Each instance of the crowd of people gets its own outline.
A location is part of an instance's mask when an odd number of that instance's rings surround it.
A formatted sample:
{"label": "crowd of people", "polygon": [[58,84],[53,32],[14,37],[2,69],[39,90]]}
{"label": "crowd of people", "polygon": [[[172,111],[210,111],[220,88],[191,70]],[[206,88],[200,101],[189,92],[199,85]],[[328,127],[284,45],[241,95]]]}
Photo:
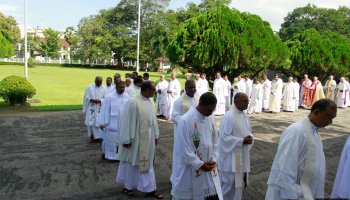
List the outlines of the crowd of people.
{"label": "crowd of people", "polygon": [[[326,96],[319,80],[315,77],[313,82],[305,75],[300,88],[296,79],[291,78],[284,84],[277,73],[271,83],[265,75],[262,84],[258,79],[253,83],[249,76],[238,76],[236,83],[232,86],[227,76],[222,77],[220,72],[216,73],[212,92],[209,92],[209,85],[204,74],[194,73],[195,81],[187,76],[183,92],[174,72],[169,83],[162,74],[157,84],[150,80],[148,72],[139,77],[137,72],[125,75],[124,82],[118,72],[114,76],[114,82],[109,76],[106,80],[106,86],[102,86],[102,77],[97,76],[94,83],[87,87],[84,97],[83,109],[88,135],[92,141],[102,141],[102,160],[119,161],[116,182],[123,185],[123,193],[132,197],[136,191],[144,192],[146,196],[160,199],[164,198],[164,194],[157,190],[154,168],[155,150],[160,138],[157,116],[173,122],[174,126],[174,136],[172,170],[170,179],[172,186],[171,194],[173,200],[238,200],[242,198],[243,189],[249,185],[248,176],[250,169],[250,151],[254,143],[254,137],[248,114],[260,112],[264,110],[277,114],[282,109],[288,111],[296,111],[299,106],[310,109],[310,114],[303,119],[292,124],[283,131],[268,179],[267,200],[282,199],[319,199],[324,197],[325,173],[326,169],[322,141],[317,130],[331,124],[337,113],[337,107],[348,107],[349,85],[342,77],[338,86],[331,75],[325,86]],[[344,146],[331,198],[349,198],[350,174],[350,138]],[[215,115],[223,115],[218,129],[215,122]],[[158,96],[154,102],[154,95]]]}

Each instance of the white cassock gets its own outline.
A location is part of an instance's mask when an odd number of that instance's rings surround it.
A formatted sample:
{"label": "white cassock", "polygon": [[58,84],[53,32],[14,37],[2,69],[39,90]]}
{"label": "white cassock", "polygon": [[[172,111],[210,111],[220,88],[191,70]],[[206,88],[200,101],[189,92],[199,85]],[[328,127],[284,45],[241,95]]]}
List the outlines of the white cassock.
{"label": "white cassock", "polygon": [[281,105],[282,91],[283,87],[283,83],[281,79],[280,78],[276,81],[277,80],[273,80],[271,86],[271,90],[269,106],[269,111],[276,112],[280,112]]}
{"label": "white cassock", "polygon": [[258,84],[254,84],[252,90],[251,94],[251,98],[249,102],[248,109],[248,113],[260,113],[262,111],[263,89],[261,84],[260,83]]}
{"label": "white cassock", "polygon": [[250,150],[253,145],[243,145],[243,138],[251,134],[251,127],[249,119],[245,113],[237,109],[234,104],[231,109],[224,116],[220,124],[219,145],[219,150],[218,165],[221,184],[224,200],[240,200],[242,197],[242,190],[244,173],[250,172]]}
{"label": "white cassock", "polygon": [[333,189],[331,194],[331,198],[337,198],[350,199],[350,136],[347,140],[346,144],[344,146],[341,156],[338,168],[337,173],[334,184]]}
{"label": "white cassock", "polygon": [[338,89],[336,99],[337,106],[343,108],[347,107],[349,103],[349,91],[350,87],[348,82],[345,81],[344,83],[340,82],[338,85]]}
{"label": "white cassock", "polygon": [[[104,98],[107,96],[107,91],[104,86],[97,87],[94,83],[87,87],[85,91],[83,103],[83,113],[85,113],[85,124],[87,127],[88,133],[88,137],[94,136],[94,139],[100,139],[101,137],[99,133],[99,115],[102,105]],[[102,103],[100,104],[91,103],[90,100],[93,99],[97,99],[101,100]]]}
{"label": "white cassock", "polygon": [[155,139],[159,139],[159,132],[156,114],[151,101],[140,94],[133,98],[129,99],[125,104],[121,120],[119,144],[127,144],[132,143],[131,147],[127,148],[121,145],[119,149],[119,157],[120,161],[116,181],[124,184],[124,187],[130,190],[136,189],[142,192],[151,192],[156,190],[156,184],[153,163],[155,152]]}
{"label": "white cassock", "polygon": [[215,122],[214,115],[207,117],[198,112],[196,108],[192,107],[186,114],[181,117],[177,130],[178,140],[176,141],[175,148],[180,147],[175,151],[178,153],[177,157],[181,159],[175,160],[178,169],[176,170],[177,176],[173,176],[172,189],[171,193],[174,200],[182,200],[186,199],[197,200],[202,200],[210,196],[217,195],[215,194],[222,195],[221,190],[219,177],[217,172],[207,172],[200,169],[204,162],[205,161],[217,161],[218,154],[217,137],[217,133],[215,127]]}
{"label": "white cassock", "polygon": [[321,138],[318,133],[316,126],[311,123],[308,117],[303,119],[290,125],[282,134],[279,143],[277,152],[273,162],[271,171],[268,180],[268,187],[265,199],[268,200],[296,199],[307,199],[324,198],[325,174],[325,158],[323,150],[323,146]]}
{"label": "white cassock", "polygon": [[177,130],[180,119],[190,108],[195,108],[198,104],[199,100],[199,96],[190,97],[185,94],[187,93],[183,93],[180,98],[179,98],[174,102],[174,106],[173,113],[171,117],[171,118],[174,123],[174,135],[173,156],[173,160],[172,169],[171,182],[173,182],[173,177],[177,177],[179,174],[179,167],[181,170],[181,166],[182,165],[178,166],[176,161],[180,159],[182,159],[181,158],[177,152],[178,149],[182,147],[177,141],[178,141],[178,132]]}
{"label": "white cassock", "polygon": [[198,78],[200,79],[196,80],[195,79],[196,91],[198,94],[200,96],[207,91],[207,87],[205,81],[202,80],[204,79]]}
{"label": "white cassock", "polygon": [[226,80],[225,83],[226,83],[227,93],[225,95],[225,111],[226,111],[230,110],[231,104],[231,90],[232,86],[230,81],[228,80]]}
{"label": "white cassock", "polygon": [[103,104],[100,115],[100,125],[105,125],[105,130],[103,133],[102,150],[105,155],[105,158],[109,160],[119,160],[117,151],[119,144],[120,122],[122,116],[122,111],[126,102],[130,98],[126,93],[118,94],[115,90],[114,93],[109,94],[104,101]]}
{"label": "white cassock", "polygon": [[127,94],[132,98],[133,98],[139,94],[140,94],[141,90],[141,88],[133,84],[131,85],[130,85],[126,91],[125,90],[126,94]]}
{"label": "white cassock", "polygon": [[201,94],[203,94],[209,91],[209,84],[207,80],[205,79],[201,79],[203,84],[202,83],[203,86],[202,91],[203,93]]}
{"label": "white cassock", "polygon": [[246,93],[248,96],[248,98],[250,98],[253,84],[252,80],[249,78],[245,81],[246,87]]}
{"label": "white cassock", "polygon": [[295,108],[296,112],[298,110],[299,102],[299,96],[300,86],[298,82],[293,82],[294,84],[295,101]]}
{"label": "white cassock", "polygon": [[264,109],[268,109],[269,107],[269,102],[271,90],[271,81],[267,79],[262,83],[263,91],[263,99],[262,108]]}
{"label": "white cassock", "polygon": [[223,78],[218,78],[220,79],[215,79],[213,87],[213,92],[217,99],[217,103],[215,113],[215,115],[221,115],[225,114],[225,105],[226,99],[225,101],[225,96],[227,96],[227,90],[226,83]]}
{"label": "white cassock", "polygon": [[296,110],[295,107],[296,103],[294,102],[296,101],[295,86],[293,82],[289,82],[285,84],[283,90],[283,110],[288,111],[294,112]]}
{"label": "white cassock", "polygon": [[181,86],[178,80],[175,77],[175,79],[170,81],[168,86],[168,90],[172,91],[170,92],[172,93],[168,93],[168,98],[167,107],[168,105],[169,118],[172,114],[173,110],[173,105],[176,99],[177,100],[180,96],[181,90]]}
{"label": "white cassock", "polygon": [[239,82],[238,80],[234,87],[234,92],[233,97],[238,93],[240,93],[238,92],[246,93],[246,84],[244,80],[242,78]]}
{"label": "white cassock", "polygon": [[107,94],[108,94],[112,93],[116,91],[115,85],[110,85],[112,86],[106,86]]}
{"label": "white cassock", "polygon": [[157,91],[157,104],[159,112],[159,114],[165,116],[165,117],[169,117],[168,109],[167,104],[168,99],[167,101],[168,96],[167,91],[169,84],[166,80],[162,80],[164,81],[159,81],[156,86],[156,91],[161,90],[161,94],[160,95]]}

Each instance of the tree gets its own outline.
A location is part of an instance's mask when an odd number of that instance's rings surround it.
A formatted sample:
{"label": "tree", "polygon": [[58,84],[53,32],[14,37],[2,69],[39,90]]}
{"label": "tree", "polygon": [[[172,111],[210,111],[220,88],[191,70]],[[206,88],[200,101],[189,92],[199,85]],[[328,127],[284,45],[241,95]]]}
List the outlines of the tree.
{"label": "tree", "polygon": [[198,7],[204,10],[208,10],[215,7],[226,6],[227,6],[233,1],[231,0],[202,0],[202,1],[199,5]]}
{"label": "tree", "polygon": [[225,72],[233,79],[236,75],[244,73],[260,72],[265,70],[269,67],[274,67],[287,64],[288,50],[286,46],[274,35],[270,26],[267,22],[262,21],[260,17],[246,13],[241,13],[235,10],[232,10],[226,6],[214,8],[186,21],[177,33],[175,40],[169,45],[168,52],[168,56],[172,62],[186,68],[191,68],[198,71],[205,71],[209,74],[213,74],[217,71]]}
{"label": "tree", "polygon": [[14,52],[12,44],[3,36],[1,32],[0,33],[0,58],[8,57],[12,56]]}
{"label": "tree", "polygon": [[[3,37],[5,37],[7,41],[9,41],[12,46],[13,49],[16,49],[16,46],[19,41],[20,43],[20,31],[17,23],[14,17],[10,16],[6,17],[5,15],[0,12],[0,33],[1,33]],[[12,49],[10,57],[11,56],[12,56],[14,52]]]}
{"label": "tree", "polygon": [[350,38],[350,9],[346,7],[339,7],[338,10],[334,9],[323,8],[319,8],[313,5],[309,4],[307,6],[298,8],[295,9],[284,18],[284,22],[281,26],[279,34],[283,41],[287,41],[297,34],[301,34],[304,30],[313,28],[319,32],[322,33],[329,30],[345,36]]}
{"label": "tree", "polygon": [[59,52],[58,52],[60,48],[58,41],[59,41],[59,32],[56,31],[50,28],[46,29],[43,32],[45,38],[45,42],[43,42],[42,47],[45,56],[46,56],[54,58],[58,58],[59,56]]}
{"label": "tree", "polygon": [[291,54],[291,68],[283,73],[301,78],[304,74],[308,74],[311,76],[318,76],[321,80],[330,75],[340,75],[349,71],[350,57],[350,52],[349,48],[350,44],[350,40],[339,34],[329,31],[322,34],[314,29],[308,29],[289,40],[286,43],[290,50]]}

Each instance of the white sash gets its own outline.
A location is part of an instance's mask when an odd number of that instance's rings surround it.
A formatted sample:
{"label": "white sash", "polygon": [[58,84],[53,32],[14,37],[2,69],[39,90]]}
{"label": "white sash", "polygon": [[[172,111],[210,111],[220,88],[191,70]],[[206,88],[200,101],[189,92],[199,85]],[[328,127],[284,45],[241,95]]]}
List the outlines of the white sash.
{"label": "white sash", "polygon": [[308,148],[306,153],[306,157],[305,164],[303,172],[301,176],[300,183],[302,188],[303,194],[303,199],[306,200],[314,200],[309,184],[311,178],[314,174],[315,168],[315,160],[316,148],[315,141],[312,135],[312,131],[310,126],[311,125],[307,123],[308,118],[303,121],[304,128],[306,129]]}

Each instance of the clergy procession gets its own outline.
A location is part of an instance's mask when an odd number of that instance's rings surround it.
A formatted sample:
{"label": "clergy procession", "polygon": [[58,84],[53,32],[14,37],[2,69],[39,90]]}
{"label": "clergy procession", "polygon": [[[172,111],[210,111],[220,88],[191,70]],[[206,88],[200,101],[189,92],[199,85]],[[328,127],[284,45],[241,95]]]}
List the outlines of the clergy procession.
{"label": "clergy procession", "polygon": [[[173,155],[170,180],[171,186],[171,199],[176,200],[241,200],[245,189],[249,186],[250,158],[255,139],[249,116],[261,113],[297,112],[299,108],[310,110],[309,114],[302,119],[288,126],[281,134],[277,151],[270,171],[267,183],[266,200],[291,199],[324,199],[326,161],[322,141],[317,129],[330,125],[337,114],[337,109],[349,107],[349,82],[342,76],[337,83],[331,75],[323,86],[317,76],[311,80],[306,74],[300,84],[296,78],[290,77],[284,83],[277,72],[270,81],[267,75],[263,75],[263,79],[251,79],[250,75],[241,75],[231,79],[217,71],[214,80],[207,80],[206,74],[194,73],[194,80],[191,75],[186,77],[184,88],[182,89],[176,73],[172,73],[169,82],[163,74],[155,81],[149,80],[149,74],[145,73],[141,77],[136,71],[131,74],[127,73],[123,79],[119,73],[115,73],[113,81],[111,77],[106,77],[106,86],[103,86],[103,78],[99,76],[86,89],[83,102],[83,109],[88,138],[93,142],[101,142],[101,159],[118,163],[116,182],[121,185],[124,195],[131,197],[138,191],[148,197],[162,199],[166,196],[157,189],[154,161],[156,157],[156,149],[162,135],[158,126],[158,119],[173,124],[173,149],[169,149]],[[350,199],[350,137],[342,153],[331,197]],[[216,118],[220,119],[220,125],[216,126]],[[208,84],[213,81],[212,92]]]}

